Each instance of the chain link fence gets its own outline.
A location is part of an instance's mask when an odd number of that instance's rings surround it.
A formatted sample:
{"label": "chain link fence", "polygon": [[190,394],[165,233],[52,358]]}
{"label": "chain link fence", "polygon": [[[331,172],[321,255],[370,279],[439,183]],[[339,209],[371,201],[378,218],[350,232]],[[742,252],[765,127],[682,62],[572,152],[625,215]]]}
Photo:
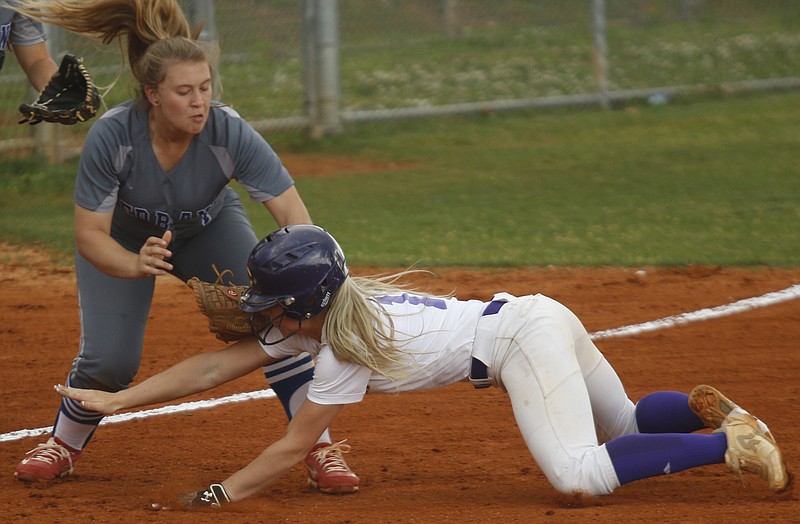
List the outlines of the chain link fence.
{"label": "chain link fence", "polygon": [[[494,0],[182,0],[189,18],[206,23],[206,38],[217,38],[222,50],[219,69],[223,89],[218,98],[236,109],[260,131],[304,130],[316,135],[344,130],[360,121],[575,104],[612,105],[618,101],[638,99],[660,104],[684,93],[797,88],[800,58],[800,2],[793,0]],[[0,158],[16,155],[45,154],[56,161],[79,150],[88,125],[65,127],[46,124],[31,127],[17,125],[19,102],[34,97],[14,58],[9,58],[0,77]],[[79,36],[51,28],[50,51],[56,57],[67,51],[82,57],[101,89],[116,82],[104,100],[108,107],[131,97],[130,73],[121,69],[119,47],[93,43]]]}

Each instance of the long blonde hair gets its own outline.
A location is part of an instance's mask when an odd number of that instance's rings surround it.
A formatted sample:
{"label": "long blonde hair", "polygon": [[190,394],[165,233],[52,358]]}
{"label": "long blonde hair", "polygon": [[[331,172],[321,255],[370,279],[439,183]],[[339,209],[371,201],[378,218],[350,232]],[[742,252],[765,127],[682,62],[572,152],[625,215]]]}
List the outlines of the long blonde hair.
{"label": "long blonde hair", "polygon": [[392,379],[401,378],[404,374],[393,369],[401,361],[402,351],[397,345],[396,333],[393,321],[381,304],[376,301],[376,297],[411,292],[420,296],[431,296],[408,287],[397,285],[398,281],[413,273],[425,272],[418,270],[409,270],[385,276],[371,277],[348,276],[343,283],[331,302],[327,314],[325,326],[328,343],[335,357],[339,360],[351,362],[368,368],[377,373]]}
{"label": "long blonde hair", "polygon": [[207,62],[214,78],[218,50],[216,45],[198,42],[201,27],[192,29],[177,0],[20,0],[13,9],[31,18],[60,27],[106,44],[118,40],[121,47],[127,45],[127,52],[123,52],[139,85],[135,98],[137,105],[146,107],[148,103],[143,87],[156,87],[163,81],[170,66],[180,62]]}

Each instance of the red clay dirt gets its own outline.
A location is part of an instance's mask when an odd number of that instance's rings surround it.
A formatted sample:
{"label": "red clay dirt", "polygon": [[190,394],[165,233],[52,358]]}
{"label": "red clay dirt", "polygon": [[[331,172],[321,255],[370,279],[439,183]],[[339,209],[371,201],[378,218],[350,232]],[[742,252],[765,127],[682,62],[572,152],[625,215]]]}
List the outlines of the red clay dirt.
{"label": "red clay dirt", "polygon": [[[29,523],[174,522],[444,523],[513,522],[798,522],[797,491],[774,495],[758,477],[746,473],[740,481],[722,464],[629,484],[607,497],[580,500],[556,495],[524,447],[505,395],[495,389],[475,390],[466,382],[440,390],[398,395],[375,395],[344,411],[332,429],[335,439],[347,439],[353,448],[347,460],[363,481],[356,495],[325,496],[306,487],[300,465],[274,485],[246,501],[215,510],[149,511],[151,503],[171,504],[176,495],[221,480],[245,464],[282,433],[287,421],[277,399],[260,400],[100,427],[71,478],[50,483],[26,484],[13,479],[14,466],[44,437],[29,437],[0,442],[0,521]],[[769,424],[791,466],[800,462],[800,441],[792,432],[800,426],[800,361],[797,342],[800,337],[800,300],[792,300],[724,317],[597,343],[621,376],[633,400],[655,390],[689,391],[697,383],[713,384]],[[637,268],[541,268],[494,270],[442,269],[418,282],[420,287],[488,301],[496,290],[522,294],[541,292],[562,302],[580,316],[590,332],[639,323],[761,295],[800,283],[800,269],[731,269],[715,267],[645,268],[646,275],[636,275]],[[55,268],[42,253],[0,245],[0,392],[1,398],[0,435],[51,426],[59,401],[51,385],[63,382],[79,343],[79,324],[74,276],[70,267]],[[168,276],[158,280],[139,376],[140,380],[194,353],[223,346],[209,332],[188,288]],[[255,373],[191,400],[220,397],[268,387],[262,375]],[[377,268],[352,268],[358,275],[378,272]]]}

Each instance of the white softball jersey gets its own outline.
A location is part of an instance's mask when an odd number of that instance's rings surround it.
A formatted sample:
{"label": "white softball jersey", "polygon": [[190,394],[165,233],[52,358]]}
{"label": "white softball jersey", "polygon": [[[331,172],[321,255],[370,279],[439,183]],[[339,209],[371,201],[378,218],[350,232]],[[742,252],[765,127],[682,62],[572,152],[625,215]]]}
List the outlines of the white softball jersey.
{"label": "white softball jersey", "polygon": [[[431,298],[405,294],[375,298],[393,319],[401,363],[390,371],[399,375],[397,379],[389,379],[363,366],[335,359],[323,333],[322,342],[300,335],[295,335],[280,343],[264,346],[265,353],[276,358],[307,352],[316,359],[314,378],[307,397],[318,404],[348,404],[360,402],[368,390],[372,392],[401,392],[441,387],[466,379],[469,374],[476,326],[487,304],[477,300],[463,301],[453,298]],[[281,335],[273,329],[269,334],[268,341],[278,339]]]}

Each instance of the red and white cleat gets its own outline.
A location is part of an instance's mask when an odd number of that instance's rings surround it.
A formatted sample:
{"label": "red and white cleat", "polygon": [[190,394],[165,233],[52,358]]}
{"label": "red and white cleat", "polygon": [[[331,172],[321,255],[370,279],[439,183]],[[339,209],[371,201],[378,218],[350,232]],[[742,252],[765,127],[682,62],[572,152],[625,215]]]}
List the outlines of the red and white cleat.
{"label": "red and white cleat", "polygon": [[319,443],[311,450],[304,460],[309,485],[326,494],[346,494],[358,491],[359,483],[359,477],[351,471],[344,459],[343,454],[350,451],[350,446],[342,441],[334,444]]}

